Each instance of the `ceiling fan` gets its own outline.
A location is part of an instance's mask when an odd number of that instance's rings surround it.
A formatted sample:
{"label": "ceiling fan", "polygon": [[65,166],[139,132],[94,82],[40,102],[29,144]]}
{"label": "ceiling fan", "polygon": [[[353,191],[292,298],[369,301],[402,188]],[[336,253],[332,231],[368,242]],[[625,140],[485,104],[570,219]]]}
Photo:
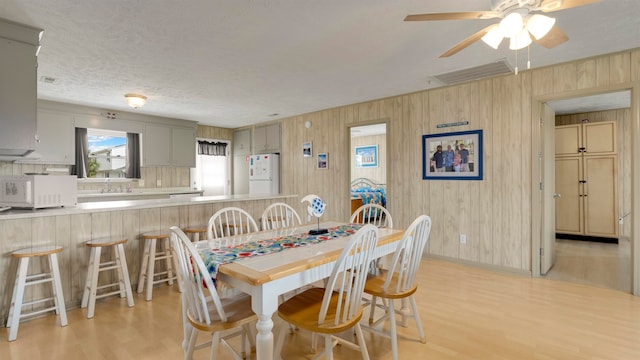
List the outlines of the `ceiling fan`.
{"label": "ceiling fan", "polygon": [[481,39],[496,50],[504,38],[510,38],[510,49],[517,50],[526,47],[533,41],[547,48],[552,48],[567,41],[568,37],[555,23],[555,19],[538,13],[539,12],[547,13],[595,3],[602,0],[491,0],[492,11],[455,12],[408,15],[403,21],[467,20],[482,20],[498,18],[502,19],[499,23],[495,23],[484,28],[460,42],[439,57],[448,57],[455,54]]}

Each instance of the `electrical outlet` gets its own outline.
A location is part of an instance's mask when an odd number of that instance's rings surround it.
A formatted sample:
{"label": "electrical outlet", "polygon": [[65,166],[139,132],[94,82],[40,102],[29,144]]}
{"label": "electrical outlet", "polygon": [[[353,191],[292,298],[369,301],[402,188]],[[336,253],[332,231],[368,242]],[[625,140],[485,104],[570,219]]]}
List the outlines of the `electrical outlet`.
{"label": "electrical outlet", "polygon": [[624,224],[624,219],[623,217],[619,217],[619,218],[618,220],[620,225]]}
{"label": "electrical outlet", "polygon": [[467,239],[465,234],[460,234],[460,237],[459,238],[460,244],[466,244],[466,241]]}
{"label": "electrical outlet", "polygon": [[156,181],[156,185],[157,187],[161,187],[162,186],[162,182],[161,179],[157,179]]}

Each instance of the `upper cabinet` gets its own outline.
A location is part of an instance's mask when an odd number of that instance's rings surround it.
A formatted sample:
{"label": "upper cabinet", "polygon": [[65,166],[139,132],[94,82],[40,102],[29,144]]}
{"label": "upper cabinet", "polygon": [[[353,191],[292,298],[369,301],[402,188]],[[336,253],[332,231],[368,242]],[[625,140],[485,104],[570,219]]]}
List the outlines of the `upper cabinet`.
{"label": "upper cabinet", "polygon": [[39,35],[42,30],[0,19],[0,156],[25,155],[34,150],[36,145],[37,76],[37,62],[36,51],[39,44]]}
{"label": "upper cabinet", "polygon": [[173,127],[171,134],[171,147],[172,151],[171,156],[172,166],[196,167],[196,130],[192,128],[177,128]]}
{"label": "upper cabinet", "polygon": [[280,130],[280,123],[271,124],[262,126],[257,126],[254,128],[253,139],[253,153],[257,154],[266,153],[280,153],[281,149]]}
{"label": "upper cabinet", "polygon": [[596,155],[616,154],[616,125],[615,121],[606,121],[604,122],[597,122],[556,126],[555,130],[556,156]]}
{"label": "upper cabinet", "polygon": [[143,140],[143,166],[174,166],[195,167],[195,144],[196,142],[195,137],[196,133],[195,128],[188,128],[158,125],[146,125]]}
{"label": "upper cabinet", "polygon": [[233,156],[246,155],[251,155],[251,129],[244,129],[240,130],[234,132],[233,139]]}
{"label": "upper cabinet", "polygon": [[73,114],[67,113],[43,110],[38,109],[37,115],[37,141],[35,150],[39,156],[37,160],[30,160],[20,161],[27,163],[50,164],[73,165],[75,162],[75,151],[74,146],[75,142],[74,119]]}

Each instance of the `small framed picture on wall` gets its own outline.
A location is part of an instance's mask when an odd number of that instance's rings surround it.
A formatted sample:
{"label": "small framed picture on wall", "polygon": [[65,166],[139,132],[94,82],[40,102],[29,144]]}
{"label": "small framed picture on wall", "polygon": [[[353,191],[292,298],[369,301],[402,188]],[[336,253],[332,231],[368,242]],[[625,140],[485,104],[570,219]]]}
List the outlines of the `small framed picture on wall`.
{"label": "small framed picture on wall", "polygon": [[304,142],[303,145],[303,157],[312,157],[312,142]]}
{"label": "small framed picture on wall", "polygon": [[357,168],[374,167],[378,167],[378,145],[369,145],[365,146],[355,146],[355,159]]}
{"label": "small framed picture on wall", "polygon": [[320,153],[318,154],[317,165],[318,169],[327,169],[328,167],[328,154],[326,153]]}

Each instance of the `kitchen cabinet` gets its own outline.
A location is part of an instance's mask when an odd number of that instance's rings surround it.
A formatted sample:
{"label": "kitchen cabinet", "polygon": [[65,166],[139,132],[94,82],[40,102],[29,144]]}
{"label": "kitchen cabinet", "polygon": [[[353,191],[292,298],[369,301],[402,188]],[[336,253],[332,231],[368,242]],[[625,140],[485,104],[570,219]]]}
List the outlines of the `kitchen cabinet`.
{"label": "kitchen cabinet", "polygon": [[37,78],[37,61],[36,52],[39,42],[39,34],[42,30],[0,19],[0,71],[0,155],[9,156],[15,155],[20,156],[25,155],[34,150],[36,145]]}
{"label": "kitchen cabinet", "polygon": [[74,119],[72,114],[42,110],[38,110],[37,114],[37,141],[35,151],[41,156],[36,160],[31,160],[19,161],[26,163],[51,164],[72,165],[75,163],[75,136]]}
{"label": "kitchen cabinet", "polygon": [[[556,148],[564,146],[563,141],[577,138],[581,140],[580,146],[585,148],[576,154],[575,149],[572,156],[568,156],[566,151],[556,158],[555,162],[556,192],[561,195],[556,200],[556,233],[590,236],[616,238],[618,234],[618,195],[617,191],[618,161],[615,146],[615,122],[592,123],[600,126],[583,126],[588,124],[558,126],[561,137],[556,137]],[[576,134],[582,132],[580,136]]]}
{"label": "kitchen cabinet", "polygon": [[279,153],[281,148],[280,131],[280,123],[271,124],[262,126],[255,126],[253,134],[253,154],[272,153]]}
{"label": "kitchen cabinet", "polygon": [[171,165],[175,166],[194,167],[196,166],[196,131],[192,128],[172,128],[171,137]]}
{"label": "kitchen cabinet", "polygon": [[174,166],[195,167],[195,150],[196,146],[195,133],[195,128],[188,128],[157,125],[146,125],[143,140],[143,166]]}
{"label": "kitchen cabinet", "polygon": [[233,139],[233,156],[247,155],[251,154],[251,129],[245,129],[239,130],[234,132]]}
{"label": "kitchen cabinet", "polygon": [[613,121],[605,121],[603,122],[586,123],[557,126],[555,130],[556,146],[556,156],[595,155],[612,154],[616,154],[616,123]]}

